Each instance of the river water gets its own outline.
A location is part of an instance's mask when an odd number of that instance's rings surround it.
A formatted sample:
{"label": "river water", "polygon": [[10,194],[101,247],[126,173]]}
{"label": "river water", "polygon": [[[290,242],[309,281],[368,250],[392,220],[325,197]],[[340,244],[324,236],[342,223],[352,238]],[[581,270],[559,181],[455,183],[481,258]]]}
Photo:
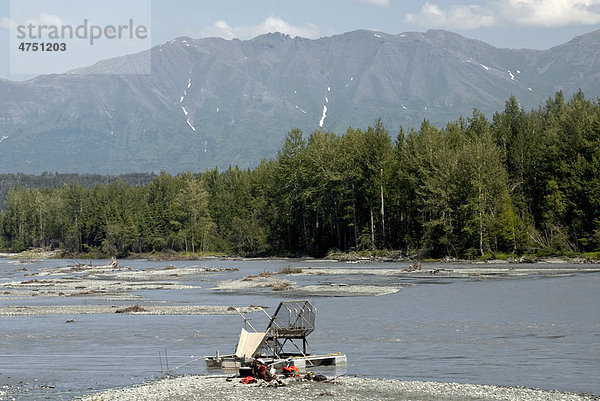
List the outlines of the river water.
{"label": "river water", "polygon": [[[317,329],[308,337],[312,353],[342,352],[348,356],[348,367],[324,373],[332,376],[343,373],[369,377],[518,386],[596,394],[600,391],[600,273],[577,273],[556,276],[536,275],[520,278],[456,279],[411,279],[363,274],[340,276],[289,276],[299,284],[325,284],[339,281],[378,285],[397,284],[407,285],[395,294],[379,296],[343,297],[307,297],[317,308]],[[54,315],[0,317],[0,390],[7,385],[10,397],[27,400],[70,399],[89,392],[130,385],[170,374],[208,373],[200,356],[232,352],[243,323],[241,317],[232,315],[186,315],[166,316],[106,314]],[[187,277],[185,283],[199,288],[176,290],[150,290],[136,293],[151,302],[175,305],[264,305],[271,314],[283,298],[281,293],[265,289],[242,292],[218,292],[213,289],[219,280],[239,278],[265,271],[278,271],[281,267],[348,266],[342,262],[273,260],[172,262],[127,261],[119,262],[134,269],[163,268],[169,263],[179,267],[236,267],[239,271]],[[80,297],[35,297],[20,299],[0,296],[0,308],[13,305],[120,304],[116,301]],[[0,259],[0,283],[25,279],[25,272],[13,261]],[[28,274],[47,267],[67,265],[73,261],[48,260],[27,265]],[[252,326],[265,327],[267,316],[259,312],[248,315]],[[393,264],[375,263],[361,266],[375,269],[389,269]]]}

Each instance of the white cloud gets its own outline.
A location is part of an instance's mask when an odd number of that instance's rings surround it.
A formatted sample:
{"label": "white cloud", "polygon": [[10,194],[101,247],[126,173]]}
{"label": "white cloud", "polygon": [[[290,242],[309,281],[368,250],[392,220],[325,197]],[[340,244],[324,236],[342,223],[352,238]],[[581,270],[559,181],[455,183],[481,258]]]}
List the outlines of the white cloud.
{"label": "white cloud", "polygon": [[550,27],[565,26],[578,24],[589,25],[600,23],[600,0],[502,0],[501,5],[505,11],[504,16],[507,20],[511,20],[520,25]]}
{"label": "white cloud", "polygon": [[24,22],[18,22],[5,16],[0,19],[0,28],[5,29],[11,30],[15,30],[18,24],[29,25],[29,24],[38,25],[52,25],[61,26],[64,24],[61,18],[55,15],[42,12],[38,16],[28,19]]}
{"label": "white cloud", "polygon": [[493,13],[488,9],[484,7],[476,5],[458,5],[443,9],[435,4],[425,3],[419,13],[406,15],[405,21],[411,24],[433,28],[475,29],[481,27],[495,25],[495,20]]}
{"label": "white cloud", "polygon": [[600,23],[600,0],[490,0],[480,5],[455,5],[443,8],[436,4],[426,3],[417,14],[406,14],[405,21],[411,24],[432,28],[471,29],[493,26],[522,26],[555,27],[581,24],[590,25]]}
{"label": "white cloud", "polygon": [[0,20],[0,28],[10,30],[15,29],[16,25],[17,25],[15,21],[7,17],[2,17]]}
{"label": "white cloud", "polygon": [[200,37],[221,37],[227,39],[232,39],[236,37],[233,28],[229,25],[228,25],[226,21],[220,20],[215,22],[212,26],[202,29],[200,33]]}
{"label": "white cloud", "polygon": [[385,7],[390,5],[390,0],[359,0],[359,2],[363,4],[376,6],[381,7]]}
{"label": "white cloud", "polygon": [[256,25],[231,27],[226,21],[222,20],[216,21],[212,26],[205,28],[200,31],[200,37],[221,37],[227,39],[239,38],[240,39],[250,39],[262,34],[274,32],[279,32],[287,34],[293,37],[297,36],[307,38],[318,38],[320,34],[319,28],[313,24],[308,24],[304,26],[295,26],[279,18],[270,15],[263,23]]}
{"label": "white cloud", "polygon": [[39,21],[40,25],[51,25],[62,26],[63,22],[61,18],[55,15],[49,14],[42,12],[39,17]]}

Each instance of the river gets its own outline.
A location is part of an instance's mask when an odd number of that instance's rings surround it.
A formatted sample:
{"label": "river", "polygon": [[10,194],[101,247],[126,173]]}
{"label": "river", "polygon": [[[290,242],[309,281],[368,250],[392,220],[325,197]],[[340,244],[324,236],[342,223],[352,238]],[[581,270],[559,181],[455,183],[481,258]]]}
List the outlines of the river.
{"label": "river", "polygon": [[[287,277],[299,284],[358,283],[376,285],[401,285],[399,292],[378,296],[306,296],[317,308],[317,328],[308,340],[313,353],[343,352],[348,356],[348,367],[326,373],[400,379],[519,386],[600,395],[600,273],[575,273],[570,274],[544,275],[533,274],[522,277],[416,278],[372,274],[302,275]],[[200,356],[232,352],[244,320],[234,315],[128,315],[109,313],[69,315],[0,316],[0,392],[4,385],[10,396],[25,400],[68,399],[90,392],[131,385],[169,374],[208,373]],[[315,260],[218,260],[167,262],[124,260],[118,262],[135,270],[152,268],[161,269],[170,264],[176,268],[189,267],[238,268],[238,271],[185,276],[180,282],[193,288],[136,291],[140,304],[266,306],[271,314],[286,294],[265,288],[245,291],[215,291],[217,282],[287,267],[348,267],[347,263]],[[59,306],[69,304],[97,304],[132,305],[131,301],[121,301],[96,297],[16,296],[10,291],[0,296],[0,308],[21,305]],[[66,260],[48,260],[26,264],[0,258],[0,284],[28,279],[35,271],[74,263]],[[247,315],[252,325],[261,329],[266,323],[267,316],[258,312]],[[391,269],[392,263],[362,264],[361,269]]]}

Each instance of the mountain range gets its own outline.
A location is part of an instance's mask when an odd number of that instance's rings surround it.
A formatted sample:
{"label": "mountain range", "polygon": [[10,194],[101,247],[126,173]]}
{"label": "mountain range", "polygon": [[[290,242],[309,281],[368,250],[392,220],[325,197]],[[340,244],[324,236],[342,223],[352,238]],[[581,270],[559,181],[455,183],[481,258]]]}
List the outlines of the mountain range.
{"label": "mountain range", "polygon": [[[587,97],[595,98],[600,92],[600,31],[592,32],[547,50],[502,49],[446,31],[409,32],[395,35],[362,30],[313,40],[276,33],[262,35],[246,41],[215,38],[195,39],[181,37],[139,53],[101,61],[93,65],[61,74],[40,76],[24,82],[0,80],[0,173],[20,172],[37,174],[46,171],[113,174],[133,172],[182,171],[200,171],[212,167],[226,168],[230,165],[253,167],[263,158],[275,156],[286,133],[293,128],[301,128],[307,135],[319,128],[343,135],[348,127],[365,128],[380,117],[392,136],[401,128],[418,127],[425,118],[439,127],[462,116],[470,116],[475,107],[489,116],[502,109],[512,94],[527,111],[542,104],[561,89],[567,97],[581,88]],[[152,74],[135,74],[136,68],[147,56],[151,52]]]}

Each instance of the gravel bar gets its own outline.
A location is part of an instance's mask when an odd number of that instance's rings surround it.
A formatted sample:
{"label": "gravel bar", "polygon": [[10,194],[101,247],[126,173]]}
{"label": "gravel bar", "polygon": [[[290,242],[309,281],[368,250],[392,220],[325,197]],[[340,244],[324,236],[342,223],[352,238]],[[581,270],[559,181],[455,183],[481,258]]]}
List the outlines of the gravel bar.
{"label": "gravel bar", "polygon": [[84,401],[139,400],[158,401],[169,400],[182,401],[205,400],[232,400],[236,401],[259,400],[355,400],[367,401],[396,400],[454,401],[463,400],[497,401],[566,401],[599,400],[599,396],[523,388],[451,383],[446,383],[340,377],[331,382],[292,382],[284,387],[273,387],[264,382],[253,384],[241,384],[238,378],[229,382],[223,377],[190,376],[162,379],[154,382],[129,388],[109,390],[101,393],[88,395],[79,399]]}
{"label": "gravel bar", "polygon": [[[8,306],[0,309],[0,316],[28,316],[51,315],[96,314],[116,313],[118,309],[126,308],[125,306],[105,305],[63,305],[59,306]],[[207,306],[205,305],[191,306],[176,306],[166,305],[162,306],[150,305],[139,305],[142,310],[128,313],[139,315],[232,315],[240,313],[250,313],[260,311],[260,307]]]}

